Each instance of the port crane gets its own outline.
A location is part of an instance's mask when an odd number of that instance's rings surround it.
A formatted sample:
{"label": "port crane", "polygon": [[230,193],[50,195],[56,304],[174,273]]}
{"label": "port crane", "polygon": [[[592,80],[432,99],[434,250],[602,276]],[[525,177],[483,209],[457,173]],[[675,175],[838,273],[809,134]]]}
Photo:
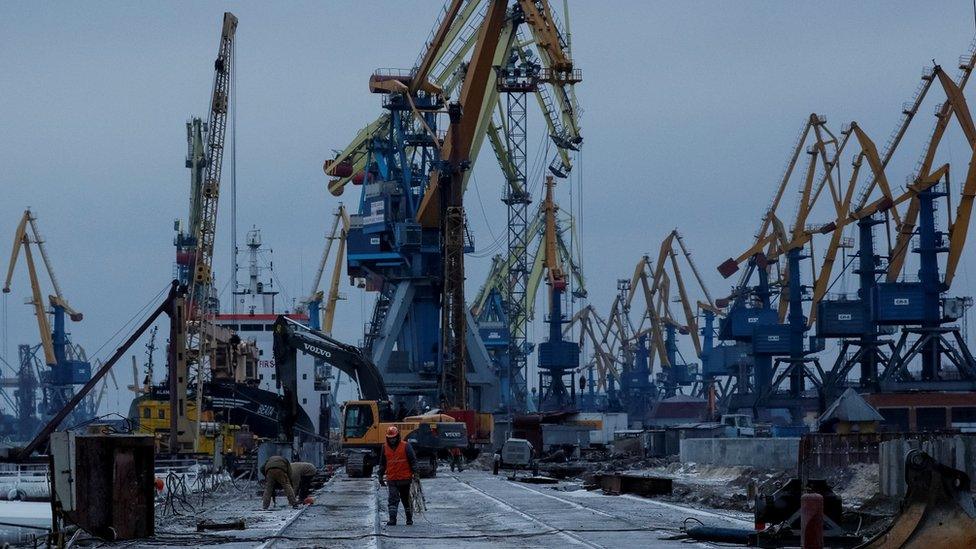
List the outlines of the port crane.
{"label": "port crane", "polygon": [[[633,300],[639,280],[644,296],[646,310],[636,332],[641,336],[647,336],[643,327],[645,320],[650,324],[650,339],[661,360],[662,371],[658,380],[664,390],[664,396],[673,396],[680,387],[687,387],[699,382],[700,387],[694,392],[701,393],[706,385],[711,382],[711,376],[705,376],[703,362],[702,377],[696,379],[689,364],[679,363],[676,339],[678,333],[690,335],[696,357],[702,358],[705,351],[701,337],[704,330],[699,326],[698,317],[703,314],[709,319],[720,313],[688,248],[679,232],[675,228],[662,240],[657,258],[653,265],[653,271],[647,257],[642,258],[635,270],[628,299]],[[693,300],[685,280],[682,263],[690,270],[703,300]],[[670,302],[680,303],[684,321],[679,321],[671,310]],[[677,295],[673,299],[669,296],[672,283],[677,290]],[[654,354],[649,354],[650,366],[654,364]]]}
{"label": "port crane", "polygon": [[[341,277],[341,266],[345,260],[346,235],[350,224],[349,215],[344,205],[340,203],[334,212],[332,225],[326,236],[326,243],[316,272],[312,279],[311,293],[299,304],[308,311],[310,328],[318,330],[322,330],[331,335],[334,318],[335,305],[341,297],[338,290],[338,284]],[[319,288],[331,255],[332,247],[338,240],[337,256],[334,260],[328,295]],[[324,301],[325,309],[321,309]]]}
{"label": "port crane", "polygon": [[[578,343],[581,350],[588,344],[592,347],[591,360],[576,371],[584,381],[580,383],[581,393],[581,404],[579,408],[583,411],[592,412],[611,408],[610,401],[616,396],[612,388],[619,383],[621,374],[616,366],[612,350],[608,348],[606,338],[610,329],[606,320],[602,318],[593,306],[589,304],[580,309],[564,326],[564,336],[569,334],[574,328],[578,328]],[[602,391],[607,397],[607,402],[601,402],[596,391]]]}
{"label": "port crane", "polygon": [[[544,278],[545,208],[542,202],[528,225],[527,256],[528,271],[526,320],[530,321],[534,319],[538,292]],[[556,236],[559,259],[564,266],[567,277],[571,278],[574,297],[581,299],[587,297],[585,278],[577,258],[578,253],[568,245],[568,234],[575,231],[575,222],[571,215],[561,209],[557,209],[556,228]],[[478,318],[488,306],[492,294],[504,294],[508,277],[511,276],[515,260],[512,253],[504,256],[500,254],[495,255],[484,282],[472,300],[471,313]]]}
{"label": "port crane", "polygon": [[[567,290],[567,278],[558,254],[556,219],[557,206],[554,197],[555,179],[551,176],[546,177],[546,192],[544,204],[545,214],[544,264],[547,284],[549,288],[549,336],[548,340],[539,344],[539,396],[538,409],[542,411],[563,411],[576,408],[576,383],[575,376],[579,366],[580,347],[577,342],[563,340],[563,327],[566,321],[562,312],[563,293]],[[566,384],[565,377],[568,373],[571,381]]]}
{"label": "port crane", "polygon": [[[817,385],[821,380],[813,373],[822,371],[815,353],[821,340],[803,341],[808,325],[803,303],[808,300],[801,282],[801,260],[813,257],[804,248],[810,234],[807,221],[825,186],[834,194],[833,176],[842,144],[827,127],[825,118],[814,113],[809,116],[796,142],[772,202],[765,212],[753,245],[737,257],[726,261],[717,269],[727,279],[746,261],[748,265],[730,297],[727,315],[720,323],[719,339],[730,342],[736,347],[742,344],[749,349],[746,355],[751,363],[728,365],[735,378],[735,395],[730,396],[732,408],[750,408],[755,412],[771,403],[779,386],[787,377],[790,381],[789,394],[780,404],[791,411],[794,422],[799,422],[802,414],[800,397],[808,379]],[[789,188],[804,145],[812,136],[812,143],[806,150],[808,158],[804,174],[799,184],[799,195],[791,225],[787,227],[781,222],[778,212],[784,192]],[[786,255],[786,265],[782,269],[774,261],[777,248]],[[774,290],[779,290],[779,304],[774,309],[772,299]],[[749,281],[753,274],[758,275],[758,285],[750,286]],[[778,280],[770,280],[774,264],[779,274]],[[739,355],[734,349],[722,349]]]}
{"label": "port crane", "polygon": [[[67,331],[66,318],[76,322],[83,320],[83,314],[70,306],[63,294],[37,225],[37,219],[31,210],[26,209],[17,227],[2,293],[9,293],[16,264],[22,252],[27,269],[32,293],[29,303],[33,306],[46,367],[39,378],[43,395],[42,406],[44,416],[50,417],[62,409],[75,393],[77,386],[85,384],[91,377],[92,367],[82,347],[71,342]],[[33,253],[32,247],[39,252],[54,293],[48,296],[46,307]],[[71,415],[73,424],[92,418],[96,411],[93,400],[88,398]],[[48,305],[53,317],[53,329],[48,317]]]}
{"label": "port crane", "polygon": [[238,20],[231,12],[224,12],[217,54],[214,64],[214,75],[207,122],[205,127],[200,119],[193,119],[187,124],[188,138],[187,167],[191,169],[190,205],[188,220],[189,233],[184,233],[179,225],[176,239],[178,280],[189,288],[187,295],[175,297],[178,318],[170,337],[168,367],[171,418],[170,452],[194,451],[199,448],[200,420],[190,422],[187,403],[191,373],[195,379],[195,402],[198,413],[202,410],[203,385],[210,374],[212,352],[207,346],[213,335],[206,332],[214,325],[211,320],[219,308],[214,290],[212,269],[228,113],[231,100],[234,42]]}
{"label": "port crane", "polygon": [[[751,271],[763,272],[783,255],[788,260],[780,281],[779,322],[788,311],[790,349],[777,349],[789,358],[776,360],[796,364],[805,352],[794,347],[803,328],[816,324],[818,339],[842,339],[840,355],[832,368],[825,372],[817,366],[818,376],[810,376],[823,398],[834,398],[847,384],[847,376],[854,366],[861,365],[860,385],[864,390],[950,389],[973,386],[976,371],[971,353],[954,326],[944,326],[962,315],[964,299],[941,298],[951,282],[963,248],[971,212],[971,177],[967,174],[954,218],[949,217],[947,234],[935,229],[935,200],[949,195],[949,164],[935,166],[935,150],[954,114],[971,147],[976,143],[973,124],[961,89],[973,67],[973,52],[960,61],[961,76],[954,82],[938,65],[926,71],[913,100],[904,106],[902,119],[881,153],[860,126],[853,122],[842,132],[843,138],[831,158],[822,154],[824,178],[819,187],[804,190],[796,221],[788,231],[769,214],[763,224],[774,229],[759,234],[753,247],[719,267],[724,276],[730,276],[741,262],[749,261]],[[936,80],[948,98],[936,111],[936,127],[918,166],[904,193],[894,195],[884,170],[928,91]],[[846,225],[858,226],[858,299],[825,299],[838,250],[845,245],[842,233]],[[804,247],[813,256],[813,239],[818,235],[831,235],[819,273],[814,269],[810,316],[804,318],[795,294],[805,290],[793,273]],[[855,156],[850,181],[846,187],[829,177],[839,153],[848,141],[859,143],[861,151]],[[836,218],[827,224],[802,224],[825,181],[830,193]],[[911,237],[918,237],[919,281],[896,281],[907,243]],[[875,249],[872,228],[880,224],[894,225],[899,240],[892,246],[889,240],[887,269],[883,268],[882,257]],[[897,345],[882,337],[886,328],[900,325],[904,327]],[[863,165],[869,169],[869,178],[856,200],[853,194]],[[766,354],[752,343],[751,357],[759,374]],[[908,362],[920,356],[922,364],[921,375],[917,377],[908,370]],[[939,253],[947,253],[944,278],[939,276]],[[804,386],[792,379],[790,394],[796,396]],[[771,386],[763,384],[768,395],[783,378],[782,374]],[[940,371],[949,365],[957,371],[946,376]],[[759,327],[753,335],[760,338],[765,328]],[[915,216],[920,218],[918,231],[914,230]],[[878,277],[887,273],[887,280],[879,283]],[[877,188],[881,197],[871,201]],[[810,351],[817,350],[812,339]],[[848,357],[848,349],[858,348]],[[908,204],[906,212],[898,207]]]}
{"label": "port crane", "polygon": [[[633,343],[637,338],[632,335],[635,331],[629,316],[630,302],[627,297],[630,292],[630,279],[618,279],[617,284],[617,293],[614,297],[606,319],[600,316],[592,305],[587,305],[582,308],[568,321],[563,329],[564,336],[568,336],[574,328],[578,327],[578,340],[580,350],[588,343],[592,346],[592,355],[590,361],[576,370],[585,381],[580,382],[581,391],[585,390],[582,409],[610,411],[622,411],[626,403],[622,401],[618,386],[624,384],[623,377],[636,375],[633,366],[637,350]],[[599,402],[595,390],[605,391],[605,401]],[[594,372],[599,374],[599,379],[594,378]],[[584,369],[587,377],[582,377]],[[649,368],[646,375],[650,376]]]}
{"label": "port crane", "polygon": [[[538,290],[544,277],[545,210],[543,201],[528,226],[528,237],[526,241],[528,274],[525,289],[525,309],[514,310],[508,297],[509,285],[519,268],[521,250],[510,247],[507,256],[497,255],[492,258],[492,264],[485,281],[472,301],[471,310],[500,381],[501,409],[508,411],[535,411],[535,399],[524,400],[514,394],[525,389],[524,370],[512,361],[512,335],[523,329],[534,319]],[[559,208],[556,220],[556,237],[559,258],[572,282],[572,294],[574,298],[586,298],[585,283],[581,268],[567,244],[567,233],[575,230],[573,217]],[[525,354],[533,352],[534,345],[525,341],[520,347]]]}
{"label": "port crane", "polygon": [[[514,39],[502,39],[494,59],[508,61],[514,53],[518,60],[539,59],[537,76],[543,84],[530,91],[536,98],[549,135],[556,147],[549,171],[561,178],[572,171],[571,152],[582,143],[579,125],[580,110],[573,85],[579,81],[579,71],[573,67],[569,49],[567,26],[561,24],[548,1],[519,0],[512,5],[518,6],[520,13],[508,20],[514,28],[502,30],[507,34],[514,32]],[[460,87],[464,79],[463,67],[477,43],[479,27],[491,7],[491,0],[450,0],[443,9],[412,71],[429,77],[425,86],[446,96],[454,94]],[[388,132],[392,117],[387,112],[365,126],[344,149],[325,162],[324,171],[331,179],[327,187],[333,195],[340,196],[348,183],[361,184],[372,138],[375,134]],[[482,142],[487,136],[504,174],[513,174],[514,170],[506,143],[508,125],[496,86],[492,83],[485,111],[492,114],[491,120],[482,120],[483,133],[477,137],[471,162],[475,162]],[[521,27],[524,22],[529,28],[527,37]]]}
{"label": "port crane", "polygon": [[[534,33],[551,37],[554,30],[541,28],[553,24],[553,16],[537,13],[549,5],[531,8],[537,14],[525,19],[506,18],[506,5],[498,6],[496,2],[450,2],[432,36],[427,48],[413,71],[373,75],[371,89],[400,99],[384,104],[390,112],[366,127],[345,150],[326,162],[325,172],[334,178],[330,183],[330,190],[337,195],[348,182],[368,184],[375,179],[378,170],[386,180],[388,171],[383,165],[393,165],[396,172],[404,158],[420,159],[417,174],[432,174],[417,204],[406,192],[408,206],[422,231],[435,232],[447,209],[442,207],[436,168],[429,166],[434,144],[424,140],[402,140],[402,150],[392,162],[377,162],[377,170],[371,169],[378,152],[392,147],[377,142],[377,137],[401,132],[410,135],[428,133],[436,127],[436,121],[425,115],[435,109],[432,99],[452,93],[460,86],[460,104],[466,105],[459,144],[468,153],[464,159],[469,165],[474,163],[498,103],[497,75],[493,65],[500,59],[510,59],[520,24],[534,25]],[[365,336],[366,348],[381,368],[390,361],[404,319],[412,333],[428,333],[433,339],[439,334],[428,325],[418,330],[411,327],[420,317],[431,317],[438,307],[427,306],[427,291],[420,285],[410,289],[398,284],[376,287],[367,279],[367,287],[381,291]],[[573,135],[561,139],[560,143],[579,143],[575,96],[570,82],[578,72],[566,66],[567,55],[556,58],[560,67],[541,67],[541,74],[549,85],[540,87],[541,104],[546,105],[545,115],[553,136],[565,136],[567,126]],[[391,391],[399,392],[401,383],[414,388],[403,387],[406,392],[423,392],[424,382],[417,378],[428,377],[439,369],[439,356],[428,356],[438,344],[420,337],[418,343],[396,345],[415,372],[391,381]],[[355,238],[351,238],[349,248],[351,276],[365,275],[365,270],[358,268],[354,244]],[[483,343],[472,341],[477,363],[487,362]],[[446,147],[438,157],[447,161],[451,141],[448,137],[436,145]],[[387,326],[391,304],[397,306],[400,317]],[[474,367],[476,377],[484,378],[490,372],[479,364]],[[553,86],[561,88],[555,100],[545,92]],[[463,192],[468,174],[464,169],[459,186]],[[561,172],[567,174],[571,166],[560,160]],[[482,98],[480,102],[465,101],[472,93]],[[496,157],[507,158],[507,150],[496,149]],[[555,43],[542,39],[539,47],[551,47]],[[373,276],[374,280],[390,280],[389,276]],[[559,146],[559,155],[568,158],[564,148]],[[398,114],[407,110],[415,111],[413,116]],[[404,119],[413,127],[404,132]],[[354,218],[351,234],[358,233]],[[491,39],[491,47],[485,47],[485,38]],[[503,143],[500,138],[490,141],[494,144]],[[465,63],[469,51],[472,59]],[[463,316],[458,308],[456,316]]]}
{"label": "port crane", "polygon": [[[645,254],[639,259],[630,278],[618,280],[618,292],[611,306],[607,322],[590,313],[578,316],[580,321],[594,318],[601,329],[601,337],[596,337],[591,326],[581,322],[582,337],[587,338],[594,348],[592,364],[598,367],[610,362],[613,374],[607,383],[600,383],[608,392],[607,407],[616,406],[626,410],[631,417],[644,417],[650,410],[650,405],[655,399],[671,397],[689,386],[697,394],[705,391],[712,379],[694,375],[695,365],[684,363],[677,345],[677,334],[692,334],[696,355],[704,359],[705,351],[699,333],[698,317],[702,311],[714,315],[719,312],[683,239],[677,230],[673,230],[662,240],[656,260]],[[683,275],[685,268],[692,272],[705,300],[693,301]],[[638,296],[642,298],[643,308],[637,324],[633,324],[630,313]],[[672,311],[671,302],[680,304],[684,317],[683,321]],[[660,373],[652,378],[653,365],[660,359]]]}
{"label": "port crane", "polygon": [[178,280],[174,280],[166,297],[116,350],[85,382],[70,398],[43,426],[28,444],[20,449],[15,448],[4,461],[21,462],[28,460],[35,451],[40,451],[49,443],[51,435],[67,417],[77,413],[78,407],[91,398],[90,393],[136,341],[163,315],[168,315],[171,325],[181,319],[178,311],[181,306],[175,300],[184,294],[186,288],[180,284]]}
{"label": "port crane", "polygon": [[[488,127],[488,137],[506,180],[503,197],[507,213],[508,276],[505,280],[502,304],[509,319],[509,345],[506,353],[507,367],[503,372],[502,383],[506,391],[502,397],[509,409],[524,410],[530,408],[524,374],[530,345],[526,338],[530,309],[534,307],[530,294],[532,280],[526,253],[530,236],[527,216],[532,197],[527,182],[527,96],[535,93],[558,153],[549,164],[549,172],[558,177],[565,178],[571,167],[568,151],[578,150],[582,140],[579,131],[574,85],[581,80],[580,71],[573,66],[567,26],[565,38],[548,1],[520,2],[512,6],[510,19],[515,30],[516,42],[498,69],[497,92],[505,97],[504,105],[499,98],[496,113]],[[566,129],[561,132],[553,124],[547,84],[563,108],[563,124]],[[538,62],[523,38],[520,25],[527,22],[538,48]],[[564,12],[568,21],[568,7],[564,2]]]}
{"label": "port crane", "polygon": [[[472,247],[463,219],[463,178],[471,161],[486,96],[493,87],[493,59],[502,39],[506,3],[491,1],[476,34],[476,40],[455,106],[448,106],[450,123],[445,134],[437,134],[438,115],[447,106],[438,86],[428,80],[431,60],[420,62],[418,71],[379,71],[370,78],[371,92],[384,94],[383,105],[389,112],[391,131],[373,133],[367,152],[369,172],[364,174],[359,212],[351,217],[347,246],[347,270],[350,277],[366,279],[366,289],[380,291],[363,345],[370,359],[382,369],[392,395],[406,399],[426,398],[430,402],[462,402],[462,382],[471,382],[478,408],[494,410],[497,391],[487,352],[479,340],[461,293],[463,282],[463,251]],[[444,36],[452,23],[450,15],[443,20],[437,36]],[[470,360],[473,372],[463,376],[463,361]],[[426,59],[436,54],[438,45],[429,47]]]}

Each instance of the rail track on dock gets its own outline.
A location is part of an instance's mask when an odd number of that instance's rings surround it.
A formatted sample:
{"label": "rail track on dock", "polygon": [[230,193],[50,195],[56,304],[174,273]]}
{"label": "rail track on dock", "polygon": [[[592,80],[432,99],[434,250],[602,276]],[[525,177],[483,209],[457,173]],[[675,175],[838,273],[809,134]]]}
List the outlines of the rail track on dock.
{"label": "rail track on dock", "polygon": [[583,547],[595,549],[616,547],[633,542],[656,546],[677,543],[666,539],[680,532],[682,521],[688,517],[735,526],[752,526],[748,520],[722,513],[631,496],[608,497],[598,493],[565,492],[541,486],[527,485],[478,472],[442,475],[424,482],[429,511],[416,517],[414,526],[404,526],[402,519],[398,526],[386,527],[386,491],[373,479],[352,479],[339,474],[316,495],[316,505],[303,509],[279,528],[260,548],[308,546],[392,548],[417,546],[453,548],[470,543],[491,543],[493,547]]}

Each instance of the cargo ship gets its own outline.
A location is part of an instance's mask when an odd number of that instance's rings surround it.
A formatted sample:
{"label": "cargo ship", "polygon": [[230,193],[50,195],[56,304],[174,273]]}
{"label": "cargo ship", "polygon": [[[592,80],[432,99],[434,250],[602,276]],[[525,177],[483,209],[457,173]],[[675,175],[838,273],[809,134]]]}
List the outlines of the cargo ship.
{"label": "cargo ship", "polygon": [[[224,453],[248,448],[258,439],[278,439],[283,434],[278,419],[281,413],[283,402],[280,396],[273,355],[273,326],[278,314],[271,261],[266,267],[259,264],[263,251],[260,230],[252,229],[247,235],[249,261],[247,282],[233,292],[234,305],[231,312],[216,314],[206,330],[209,345],[215,349],[210,380],[203,384],[202,417],[197,414],[195,388],[192,382],[189,387],[187,416],[192,421],[200,420],[200,432],[195,453],[213,455],[219,442]],[[129,417],[141,431],[156,433],[160,452],[165,452],[170,425],[169,385],[165,382],[148,385],[130,406]],[[295,431],[301,441],[324,440],[328,432],[328,384],[299,382],[299,403],[301,407]],[[316,380],[314,360],[300,355],[297,363],[299,380]],[[302,323],[308,323],[308,314],[286,311],[279,313]],[[268,271],[265,279],[261,281],[261,271]]]}

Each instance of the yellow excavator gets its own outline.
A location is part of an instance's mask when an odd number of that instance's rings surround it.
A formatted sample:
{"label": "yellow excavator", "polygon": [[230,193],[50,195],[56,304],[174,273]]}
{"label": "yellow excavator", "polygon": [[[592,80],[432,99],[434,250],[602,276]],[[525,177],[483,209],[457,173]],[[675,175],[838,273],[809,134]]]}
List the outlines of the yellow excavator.
{"label": "yellow excavator", "polygon": [[341,445],[346,458],[346,472],[351,477],[369,477],[377,464],[388,427],[396,425],[403,438],[411,443],[416,452],[419,463],[417,472],[424,478],[436,475],[437,457],[452,448],[466,449],[469,445],[467,424],[446,414],[436,413],[396,418],[393,408],[379,369],[362,354],[359,348],[338,341],[323,333],[284,316],[279,316],[274,326],[274,353],[276,377],[284,397],[283,415],[280,419],[287,434],[300,413],[297,397],[297,355],[299,351],[329,363],[358,383],[361,400],[348,401],[342,406],[341,433]]}

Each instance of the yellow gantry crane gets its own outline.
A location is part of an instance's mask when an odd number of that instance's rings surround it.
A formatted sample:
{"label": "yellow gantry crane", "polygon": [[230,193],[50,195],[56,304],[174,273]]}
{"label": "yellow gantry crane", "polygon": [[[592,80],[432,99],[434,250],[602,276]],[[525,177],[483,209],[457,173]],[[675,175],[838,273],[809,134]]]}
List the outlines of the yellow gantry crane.
{"label": "yellow gantry crane", "polygon": [[[44,414],[51,415],[56,414],[72,399],[76,386],[85,384],[91,378],[91,366],[82,347],[70,343],[65,325],[65,316],[76,322],[83,319],[83,315],[69,305],[62,292],[33,214],[28,208],[23,214],[15,232],[14,241],[3,289],[4,293],[10,293],[13,274],[19,257],[23,251],[31,287],[31,298],[29,303],[33,306],[45,363],[50,368],[42,380]],[[32,249],[39,252],[54,291],[54,295],[48,295],[46,307]],[[88,419],[96,412],[89,397],[85,405],[75,408],[72,413],[76,422]],[[54,317],[53,330],[49,320],[47,306],[51,307]]]}
{"label": "yellow gantry crane", "polygon": [[[954,114],[970,146],[976,150],[976,130],[964,97],[963,91],[976,65],[976,55],[968,55],[960,64],[960,75],[957,83],[952,80],[940,66],[934,66],[930,74],[925,77],[928,82],[923,92],[919,94],[916,103],[920,103],[934,80],[938,79],[946,94],[947,101],[941,105],[938,111],[936,124],[916,175],[916,180],[932,179],[935,155]],[[956,221],[951,223],[949,228],[950,244],[950,254],[947,262],[945,282],[950,283],[955,273],[967,233],[973,197],[976,192],[976,182],[971,182],[973,178],[973,167],[971,163],[958,208]],[[919,210],[919,202],[917,198],[912,198],[897,228],[898,234],[889,263],[887,278],[889,282],[895,281],[901,272],[909,249],[908,243],[914,233]]]}
{"label": "yellow gantry crane", "polygon": [[546,196],[543,204],[545,221],[544,249],[545,251],[544,266],[546,270],[548,284],[562,292],[566,287],[566,277],[558,251],[559,247],[557,240],[558,234],[556,223],[556,213],[558,209],[554,199],[554,190],[555,182],[552,176],[546,176]]}
{"label": "yellow gantry crane", "polygon": [[[720,314],[695,262],[680,233],[675,228],[662,240],[657,258],[653,263],[648,256],[643,256],[638,262],[629,284],[629,291],[626,298],[628,308],[639,291],[643,294],[644,311],[633,335],[633,341],[647,334],[650,341],[649,367],[653,368],[655,358],[659,358],[668,384],[675,380],[670,380],[676,349],[672,340],[670,349],[666,331],[669,326],[691,336],[696,356],[701,356],[703,351],[698,317],[701,311],[709,311],[715,314]],[[691,272],[703,299],[693,299],[685,279],[682,262]],[[672,301],[680,304],[684,319],[680,322],[669,306]],[[672,284],[678,294],[672,298],[671,292]]]}
{"label": "yellow gantry crane", "polygon": [[[579,120],[580,110],[573,85],[579,82],[579,70],[573,67],[567,26],[566,36],[562,34],[555,13],[547,0],[518,0],[519,9],[524,13],[524,22],[528,29],[528,36],[513,25],[505,25],[492,57],[494,65],[500,65],[514,54],[521,59],[538,56],[542,66],[542,82],[546,84],[533,92],[539,104],[548,133],[556,146],[556,156],[551,163],[554,173],[567,174],[573,169],[569,152],[581,143]],[[399,78],[402,87],[387,81],[379,84],[377,89],[417,91],[454,95],[465,79],[465,61],[477,43],[480,24],[488,15],[492,2],[488,0],[449,0],[408,80]],[[341,195],[345,185],[359,177],[364,171],[370,137],[389,129],[389,114],[383,114],[363,128],[344,149],[325,162],[324,171],[331,179],[328,184],[329,191],[336,196]],[[505,147],[505,135],[509,127],[498,92],[492,82],[486,82],[485,105],[477,121],[471,122],[476,129],[470,162],[474,164],[484,138],[488,137],[504,174],[512,174],[512,157]],[[563,9],[564,17],[568,18],[568,9]]]}
{"label": "yellow gantry crane", "polygon": [[[578,343],[582,349],[587,342],[591,345],[593,350],[592,362],[598,374],[594,390],[606,391],[608,385],[607,380],[612,378],[620,382],[620,373],[615,362],[612,349],[608,347],[607,341],[610,335],[611,328],[606,320],[602,318],[593,306],[588,304],[578,311],[563,328],[564,335],[568,335],[574,328],[578,326]],[[577,373],[581,374],[590,365],[581,365]]]}
{"label": "yellow gantry crane", "polygon": [[[313,279],[311,294],[302,301],[302,305],[308,310],[310,327],[314,329],[320,329],[331,336],[337,301],[342,299],[339,289],[339,283],[345,258],[346,238],[350,225],[349,215],[344,205],[340,203],[335,212],[331,228],[326,237],[326,242],[319,266]],[[333,245],[338,240],[337,253],[333,265],[328,294],[319,289],[320,284],[328,263]],[[323,301],[326,307],[321,308]]]}
{"label": "yellow gantry crane", "polygon": [[[172,319],[178,327],[171,335],[170,344],[183,351],[175,353],[176,359],[169,369],[170,401],[170,451],[199,450],[204,381],[212,374],[214,352],[207,343],[213,339],[213,323],[209,320],[217,312],[212,268],[217,222],[222,167],[231,98],[234,57],[234,42],[238,20],[231,12],[224,12],[217,54],[214,64],[214,76],[209,108],[206,149],[206,159],[201,187],[192,191],[200,194],[191,198],[191,204],[200,204],[190,212],[199,218],[190,220],[190,227],[195,227],[192,269],[187,297],[177,297],[177,318]],[[191,365],[195,375],[195,403],[199,420],[191,421],[188,413],[187,396]]]}
{"label": "yellow gantry crane", "polygon": [[54,295],[48,295],[48,302],[51,307],[60,307],[75,322],[83,320],[83,315],[71,307],[64,298],[36,224],[36,218],[29,208],[24,213],[15,232],[13,247],[3,288],[3,293],[9,293],[15,266],[22,250],[28,271],[32,293],[31,304],[34,308],[46,364],[52,367],[58,363],[52,337],[52,330],[47,315],[36,267],[30,245],[35,245],[40,254],[54,291]]}

